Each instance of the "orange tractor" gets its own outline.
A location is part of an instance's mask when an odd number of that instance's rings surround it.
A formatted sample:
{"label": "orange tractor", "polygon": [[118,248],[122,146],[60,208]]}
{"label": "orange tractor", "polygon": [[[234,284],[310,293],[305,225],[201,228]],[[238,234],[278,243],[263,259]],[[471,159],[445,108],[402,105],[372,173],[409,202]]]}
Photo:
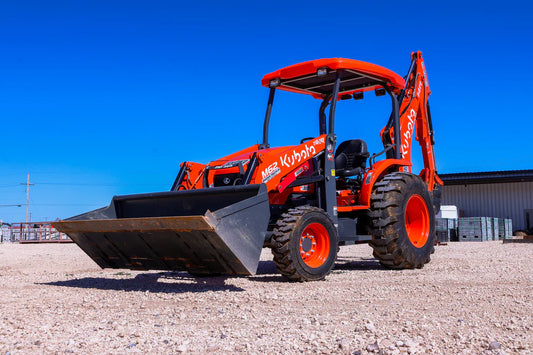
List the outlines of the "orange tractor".
{"label": "orange tractor", "polygon": [[[405,79],[384,67],[364,62],[340,58],[323,59],[299,63],[265,75],[261,83],[270,90],[264,123],[263,142],[207,164],[184,162],[170,191],[135,195],[115,196],[109,206],[54,223],[57,229],[68,234],[97,264],[104,268],[186,270],[194,275],[228,274],[252,274],[256,272],[262,248],[270,246],[278,271],[290,280],[305,281],[324,279],[334,266],[339,246],[367,242],[373,247],[375,256],[383,266],[390,268],[420,268],[430,260],[435,238],[435,213],[440,209],[440,187],[443,183],[437,176],[433,148],[434,142],[428,99],[430,92],[421,52],[411,53],[411,65]],[[360,139],[346,140],[337,146],[334,122],[337,103],[347,99],[362,99],[364,92],[373,90],[377,96],[388,94],[392,102],[392,111],[385,127],[381,131],[383,150],[370,156],[365,142]],[[269,141],[269,124],[276,90],[307,94],[321,101],[318,115],[319,131],[316,137],[302,139],[298,145],[271,148]],[[411,151],[413,135],[421,146],[424,167],[418,175],[412,173]]]}

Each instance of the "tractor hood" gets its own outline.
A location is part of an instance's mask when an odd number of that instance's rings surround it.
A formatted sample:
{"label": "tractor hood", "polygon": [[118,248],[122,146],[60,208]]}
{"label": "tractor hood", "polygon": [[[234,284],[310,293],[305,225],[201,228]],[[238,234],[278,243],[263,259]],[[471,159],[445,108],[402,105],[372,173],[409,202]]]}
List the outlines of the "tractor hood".
{"label": "tractor hood", "polygon": [[236,153],[226,157],[211,162],[207,165],[211,168],[223,169],[237,166],[241,162],[245,165],[247,165],[252,157],[255,152],[258,157],[267,158],[280,155],[296,146],[289,146],[277,147],[262,149],[259,148],[259,145],[254,145]]}
{"label": "tractor hood", "polygon": [[254,153],[257,159],[257,163],[250,181],[251,184],[259,184],[266,183],[269,191],[276,188],[282,179],[305,164],[308,171],[308,161],[312,158],[322,153],[325,149],[325,143],[326,135],[322,135],[297,145],[260,149],[259,145],[252,146],[226,157],[213,161],[208,164],[212,183],[216,186],[227,186],[231,184],[237,184],[238,175],[243,175],[247,172],[254,155]]}

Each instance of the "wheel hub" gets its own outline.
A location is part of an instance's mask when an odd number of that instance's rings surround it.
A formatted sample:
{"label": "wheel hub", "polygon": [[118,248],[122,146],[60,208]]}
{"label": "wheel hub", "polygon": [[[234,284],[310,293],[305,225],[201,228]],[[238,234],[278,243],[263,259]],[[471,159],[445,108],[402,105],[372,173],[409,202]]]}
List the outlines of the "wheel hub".
{"label": "wheel hub", "polygon": [[419,195],[412,195],[407,202],[405,214],[405,226],[408,237],[413,246],[417,248],[422,248],[426,243],[429,237],[430,225],[430,218],[428,209],[424,199]]}
{"label": "wheel hub", "polygon": [[300,255],[305,264],[313,268],[320,267],[327,260],[330,250],[330,241],[328,233],[324,226],[318,223],[310,223],[304,230],[301,235],[299,244],[300,248]]}
{"label": "wheel hub", "polygon": [[316,241],[312,240],[314,239],[314,236],[308,236],[310,235],[301,238],[301,245],[302,253],[309,253],[312,249],[312,247],[316,245]]}

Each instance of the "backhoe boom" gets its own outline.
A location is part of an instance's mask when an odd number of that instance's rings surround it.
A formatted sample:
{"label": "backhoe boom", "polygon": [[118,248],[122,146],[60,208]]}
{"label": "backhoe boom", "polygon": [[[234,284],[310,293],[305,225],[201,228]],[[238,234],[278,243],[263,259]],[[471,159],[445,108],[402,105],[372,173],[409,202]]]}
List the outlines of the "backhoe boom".
{"label": "backhoe boom", "polygon": [[[406,81],[405,87],[400,94],[398,98],[400,110],[399,118],[400,122],[399,146],[401,158],[411,162],[412,139],[416,133],[416,139],[419,143],[421,147],[424,167],[419,174],[427,184],[430,191],[434,189],[435,183],[443,184],[436,174],[436,168],[435,157],[433,148],[434,142],[428,98],[431,93],[429,86],[425,67],[421,51],[411,53],[411,65],[408,73],[405,79]],[[395,145],[394,127],[387,129],[389,125],[382,130],[382,137],[384,142],[389,141]],[[389,137],[386,137],[388,131]]]}

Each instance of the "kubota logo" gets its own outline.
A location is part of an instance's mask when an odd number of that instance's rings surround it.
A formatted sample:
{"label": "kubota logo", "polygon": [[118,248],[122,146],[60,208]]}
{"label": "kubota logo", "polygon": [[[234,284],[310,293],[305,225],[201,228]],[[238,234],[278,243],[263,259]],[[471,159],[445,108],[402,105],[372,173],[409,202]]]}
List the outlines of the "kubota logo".
{"label": "kubota logo", "polygon": [[422,81],[420,81],[417,89],[416,95],[419,99],[420,98],[420,94],[422,89]]}
{"label": "kubota logo", "polygon": [[314,146],[305,145],[305,148],[298,152],[297,150],[293,151],[292,154],[286,154],[280,157],[281,166],[292,167],[296,163],[306,160],[315,154],[316,154],[316,150]]}
{"label": "kubota logo", "polygon": [[408,153],[410,146],[414,128],[415,122],[415,121],[417,114],[415,110],[411,109],[407,117],[409,121],[407,124],[407,129],[403,135],[403,141],[401,147],[402,159]]}

